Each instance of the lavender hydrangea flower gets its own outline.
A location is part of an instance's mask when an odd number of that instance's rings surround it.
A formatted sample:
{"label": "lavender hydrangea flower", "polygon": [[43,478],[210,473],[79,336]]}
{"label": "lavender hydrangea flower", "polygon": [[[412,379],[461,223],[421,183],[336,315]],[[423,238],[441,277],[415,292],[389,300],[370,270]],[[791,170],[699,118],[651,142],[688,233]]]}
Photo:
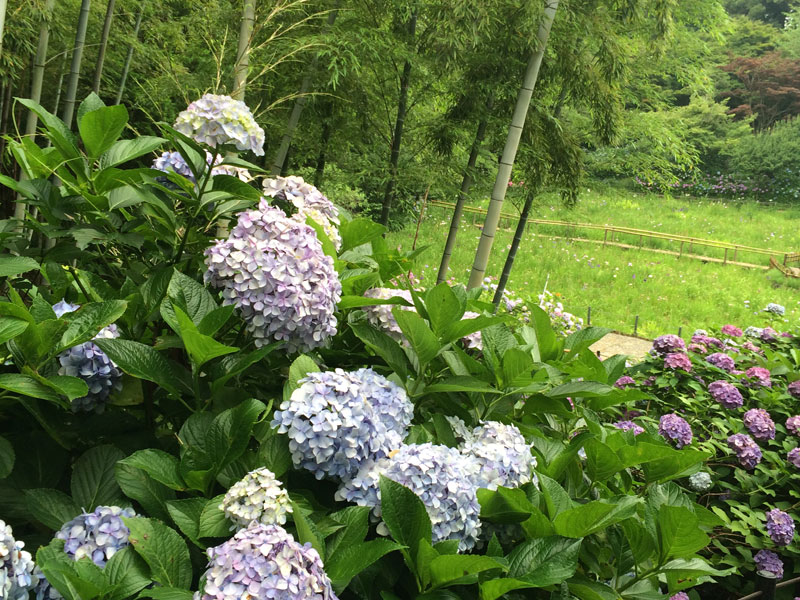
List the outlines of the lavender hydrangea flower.
{"label": "lavender hydrangea flower", "polygon": [[[88,385],[88,395],[73,400],[71,407],[74,413],[80,411],[102,413],[110,394],[121,389],[122,372],[110,358],[95,344],[91,340],[63,351],[57,358],[60,365],[58,374],[78,377]],[[63,300],[53,305],[53,310],[59,318],[68,313],[76,311],[79,307]],[[120,336],[114,323],[101,330],[93,339],[113,339]]]}
{"label": "lavender hydrangea flower", "polygon": [[777,579],[782,579],[784,572],[784,568],[783,563],[777,554],[769,550],[760,550],[754,557],[756,568],[759,575]]}
{"label": "lavender hydrangea flower", "polygon": [[664,359],[664,367],[675,370],[680,369],[690,373],[692,369],[691,359],[684,353],[669,353]]}
{"label": "lavender hydrangea flower", "polygon": [[708,387],[708,391],[712,398],[719,403],[725,408],[730,409],[735,409],[743,406],[743,397],[737,388],[731,384],[722,380],[711,382]]}
{"label": "lavender hydrangea flower", "polygon": [[743,421],[746,427],[753,437],[758,440],[765,440],[774,439],[775,435],[775,425],[768,412],[763,409],[755,408],[747,411],[744,416]]}
{"label": "lavender hydrangea flower", "polygon": [[796,399],[800,399],[800,379],[791,383],[787,387],[787,391],[790,395]]}
{"label": "lavender hydrangea flower", "polygon": [[263,155],[264,130],[258,126],[248,107],[242,102],[224,95],[207,94],[193,102],[178,115],[173,128],[199,142],[215,147],[231,145],[242,151],[249,150],[259,156]]}
{"label": "lavender hydrangea flower", "polygon": [[673,441],[678,449],[691,444],[693,436],[691,428],[687,422],[681,417],[674,413],[664,415],[660,418],[658,431],[665,439]]}
{"label": "lavender hydrangea flower", "polygon": [[723,349],[725,344],[721,340],[717,338],[704,335],[694,335],[691,339],[691,343],[699,344],[703,345],[709,348],[713,347]]}
{"label": "lavender hydrangea flower", "polygon": [[785,307],[779,304],[775,303],[770,303],[765,307],[764,311],[775,315],[782,316],[785,314]]}
{"label": "lavender hydrangea flower", "polygon": [[712,486],[712,479],[710,474],[706,472],[699,472],[689,476],[689,484],[691,489],[696,492],[703,493],[709,490]]}
{"label": "lavender hydrangea flower", "polygon": [[800,448],[796,447],[789,451],[787,455],[787,460],[796,468],[800,469]]}
{"label": "lavender hydrangea flower", "polygon": [[628,420],[622,420],[624,421],[619,421],[613,424],[614,427],[621,430],[626,431],[632,430],[635,437],[636,436],[644,432],[644,428],[632,421]]}
{"label": "lavender hydrangea flower", "polygon": [[741,329],[732,325],[722,325],[721,332],[726,335],[733,337],[742,337],[743,333]]}
{"label": "lavender hydrangea flower", "polygon": [[787,418],[786,425],[785,425],[788,432],[796,436],[800,436],[800,415],[797,415]]}
{"label": "lavender hydrangea flower", "polygon": [[665,355],[677,352],[682,351],[686,348],[684,340],[676,335],[670,334],[666,334],[655,339],[653,343],[653,350],[659,355]]}
{"label": "lavender hydrangea flower", "polygon": [[740,465],[746,469],[751,470],[755,468],[760,462],[762,458],[762,453],[756,442],[748,435],[739,433],[731,435],[727,439],[727,444],[732,451],[736,454]]}
{"label": "lavender hydrangea flower", "polygon": [[770,327],[765,327],[762,332],[760,339],[765,342],[770,342],[776,340],[778,335],[777,331]]}
{"label": "lavender hydrangea flower", "polygon": [[700,354],[705,354],[708,352],[708,348],[705,345],[697,343],[690,343],[688,346],[688,352],[694,352]]}
{"label": "lavender hydrangea flower", "polygon": [[744,384],[753,387],[758,386],[767,387],[772,387],[770,376],[770,372],[768,369],[761,367],[751,367],[745,371],[745,376],[748,380]]}
{"label": "lavender hydrangea flower", "polygon": [[36,583],[34,579],[34,563],[30,553],[24,550],[24,542],[15,540],[11,526],[0,520],[0,598],[11,600],[27,600],[29,591],[33,589]]}
{"label": "lavender hydrangea flower", "polygon": [[[392,312],[392,308],[399,305],[381,304],[380,305],[368,306],[364,307],[364,311],[367,317],[368,322],[374,327],[401,343],[408,344]],[[364,297],[385,300],[395,297],[400,297],[413,306],[400,306],[403,310],[414,310],[412,297],[410,292],[404,289],[382,288],[373,288],[368,290],[364,293]]]}
{"label": "lavender hydrangea flower", "polygon": [[707,356],[704,360],[716,367],[728,372],[732,371],[735,367],[735,362],[733,358],[723,353],[715,353]]}
{"label": "lavender hydrangea flower", "polygon": [[136,513],[130,508],[122,508],[115,506],[99,506],[92,512],[82,514],[63,525],[54,537],[65,541],[64,551],[74,559],[78,560],[85,556],[90,558],[97,566],[104,567],[106,563],[116,552],[129,544],[129,530],[123,521],[123,517],[128,518],[135,517]]}
{"label": "lavender hydrangea flower", "polygon": [[469,436],[459,447],[462,453],[472,457],[478,466],[476,477],[477,487],[495,490],[499,486],[514,488],[536,479],[533,471],[537,462],[531,451],[531,444],[526,441],[517,427],[494,421],[489,421],[473,429]]}
{"label": "lavender hydrangea flower", "polygon": [[[380,475],[384,476],[411,489],[422,501],[431,520],[434,543],[450,539],[459,540],[459,550],[468,550],[474,547],[480,533],[480,507],[477,500],[475,479],[479,468],[474,458],[463,454],[458,449],[427,443],[418,445],[405,445],[389,457],[381,459],[363,469],[354,477],[344,483],[337,492],[337,498],[373,508],[373,516],[380,519]],[[389,532],[381,522],[378,527],[378,532],[384,535]]]}
{"label": "lavender hydrangea flower", "polygon": [[179,152],[165,152],[153,161],[152,168],[167,173],[174,172],[184,177],[193,183],[196,181],[193,172],[183,157]]}
{"label": "lavender hydrangea flower", "polygon": [[684,592],[682,591],[670,596],[669,600],[690,600],[688,595]]}
{"label": "lavender hydrangea flower", "polygon": [[273,472],[266,468],[261,468],[250,472],[242,479],[233,485],[225,495],[219,507],[232,522],[241,527],[246,527],[255,521],[265,525],[274,524],[285,525],[287,513],[293,512],[287,491],[281,487],[281,482],[277,480]]}
{"label": "lavender hydrangea flower", "polygon": [[632,377],[628,376],[622,376],[615,381],[614,386],[620,389],[624,389],[627,387],[635,385],[635,381]]}
{"label": "lavender hydrangea flower", "polygon": [[201,592],[195,593],[194,600],[239,600],[245,598],[256,600],[278,599],[297,600],[307,599],[320,600],[336,600],[330,580],[325,572],[319,555],[309,542],[301,546],[282,526],[258,524],[249,528],[240,530],[229,540],[218,546],[207,549],[209,561],[207,569],[201,580]]}
{"label": "lavender hydrangea flower", "polygon": [[338,251],[341,246],[339,211],[331,201],[314,186],[304,181],[302,177],[294,176],[264,179],[262,184],[265,195],[290,203],[296,211],[294,218],[303,222],[309,217],[321,226],[323,230]]}
{"label": "lavender hydrangea flower", "polygon": [[336,369],[335,371],[310,373],[298,382],[299,386],[275,413],[272,424],[279,432],[288,434],[290,450],[294,464],[310,471],[319,479],[328,476],[346,479],[354,476],[364,464],[384,457],[401,446],[413,416],[413,406],[403,389],[368,369],[351,372]]}
{"label": "lavender hydrangea flower", "polygon": [[779,546],[788,546],[792,541],[795,531],[795,525],[792,518],[789,514],[778,509],[773,509],[766,513],[766,529],[772,541]]}
{"label": "lavender hydrangea flower", "polygon": [[323,346],[336,332],[337,321],[334,312],[341,295],[341,287],[330,256],[325,255],[313,229],[305,224],[287,218],[283,212],[270,206],[263,199],[257,209],[238,214],[238,222],[227,240],[219,240],[205,251],[207,268],[203,279],[213,286],[222,288],[223,304],[238,307],[258,347],[273,341],[285,341],[289,352],[304,351]]}

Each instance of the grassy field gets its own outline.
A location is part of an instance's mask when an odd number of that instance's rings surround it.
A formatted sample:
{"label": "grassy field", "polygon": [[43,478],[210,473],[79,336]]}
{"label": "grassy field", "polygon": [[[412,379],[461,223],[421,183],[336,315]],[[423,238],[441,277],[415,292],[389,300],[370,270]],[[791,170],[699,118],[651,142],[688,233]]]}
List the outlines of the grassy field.
{"label": "grassy field", "polygon": [[[765,324],[760,310],[771,301],[786,306],[786,327],[800,325],[800,280],[789,280],[776,271],[763,271],[682,258],[635,249],[631,250],[547,237],[565,232],[542,227],[525,235],[508,287],[528,297],[540,293],[549,277],[548,290],[559,293],[566,309],[583,318],[591,305],[592,324],[606,326],[622,332],[632,332],[635,315],[639,316],[638,334],[652,337],[664,333],[732,323],[741,326]],[[606,187],[595,190],[589,188],[582,194],[579,205],[572,211],[561,206],[557,198],[545,199],[531,215],[534,217],[626,226],[732,242],[775,250],[800,251],[800,210],[748,204],[728,204],[688,198],[665,198]],[[431,245],[422,258],[421,277],[426,284],[434,283],[450,217],[441,209],[433,209],[422,223],[418,245]],[[466,282],[481,231],[468,218],[462,227],[449,274],[459,282]],[[498,277],[512,236],[511,229],[498,231],[487,275]],[[413,243],[414,227],[390,235],[390,242],[408,248]],[[747,261],[765,265],[766,257],[755,255],[743,257]],[[602,230],[591,237],[602,239]],[[504,210],[514,212],[513,203]]]}

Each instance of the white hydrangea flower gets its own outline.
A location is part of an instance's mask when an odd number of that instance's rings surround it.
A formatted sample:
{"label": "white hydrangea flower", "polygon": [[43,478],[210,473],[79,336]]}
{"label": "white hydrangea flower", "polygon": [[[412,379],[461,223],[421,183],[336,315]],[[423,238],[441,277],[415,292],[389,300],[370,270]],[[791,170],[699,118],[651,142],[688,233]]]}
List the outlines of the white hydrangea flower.
{"label": "white hydrangea flower", "polygon": [[288,513],[292,512],[291,504],[287,491],[281,487],[281,483],[268,468],[260,468],[249,473],[241,480],[234,484],[225,495],[221,504],[220,508],[230,520],[240,527],[247,527],[254,521],[265,525],[276,524],[282,525],[286,523]]}

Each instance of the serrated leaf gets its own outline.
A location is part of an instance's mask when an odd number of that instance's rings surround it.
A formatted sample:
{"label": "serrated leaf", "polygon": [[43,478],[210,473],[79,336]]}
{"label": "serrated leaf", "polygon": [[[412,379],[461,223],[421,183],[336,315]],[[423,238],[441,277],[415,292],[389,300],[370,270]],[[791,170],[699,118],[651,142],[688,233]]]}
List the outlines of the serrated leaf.
{"label": "serrated leaf", "polygon": [[166,508],[166,502],[175,498],[174,492],[162,484],[154,480],[145,472],[140,469],[118,462],[115,471],[116,480],[126,496],[137,501],[145,510],[149,514],[164,521],[169,521],[169,514]]}
{"label": "serrated leaf", "polygon": [[450,584],[464,577],[490,570],[499,569],[506,570],[506,567],[493,558],[486,556],[464,555],[445,555],[436,557],[431,561],[429,566],[432,583],[435,587],[439,587]]}
{"label": "serrated leaf", "polygon": [[170,365],[160,353],[151,347],[141,343],[130,340],[118,339],[98,339],[94,341],[121,370],[130,375],[156,383],[171,393],[179,394],[174,384],[176,378]]}
{"label": "serrated leaf", "polygon": [[38,262],[31,258],[18,256],[7,256],[0,256],[0,277],[12,277],[33,270],[39,270],[40,266]]}
{"label": "serrated leaf", "polygon": [[424,365],[430,362],[438,353],[440,349],[439,341],[429,327],[422,318],[414,312],[395,307],[392,312],[398,325],[418,358],[420,365]]}
{"label": "serrated leaf", "polygon": [[199,522],[199,537],[204,538],[210,538],[229,537],[232,529],[232,524],[227,518],[224,513],[219,507],[223,499],[223,496],[217,496],[207,502],[202,511]]}
{"label": "serrated leaf", "polygon": [[253,426],[261,414],[266,410],[266,406],[257,399],[248,399],[233,408],[224,411],[214,418],[208,431],[208,452],[214,459],[217,472],[238,458],[245,450],[249,442]]}
{"label": "serrated leaf", "polygon": [[71,481],[71,493],[76,502],[87,511],[93,511],[98,505],[118,505],[122,495],[115,477],[115,466],[117,462],[124,458],[124,454],[117,448],[111,445],[104,445],[91,448],[78,458],[73,466],[73,471]]}
{"label": "serrated leaf", "polygon": [[56,489],[39,488],[25,490],[25,499],[28,509],[35,519],[47,527],[55,531],[59,530],[64,524],[83,512],[78,504],[68,495]]}
{"label": "serrated leaf", "polygon": [[32,377],[27,375],[9,373],[5,374],[0,374],[0,389],[4,389],[22,395],[45,400],[56,403],[62,406],[66,406],[57,393],[49,387],[44,385]]}
{"label": "serrated leaf", "polygon": [[152,152],[161,146],[166,140],[160,137],[148,136],[139,136],[131,140],[121,140],[114,143],[100,158],[100,165],[102,169],[116,166]]}
{"label": "serrated leaf", "polygon": [[432,525],[422,500],[412,491],[406,487],[381,475],[380,479],[381,501],[381,512],[382,518],[393,538],[399,543],[407,547],[412,562],[411,569],[416,562],[416,556],[421,539],[431,543]]}
{"label": "serrated leaf", "polygon": [[129,542],[150,568],[151,575],[156,582],[166,586],[188,589],[191,585],[192,579],[192,569],[187,546],[178,533],[157,520],[140,517],[124,518],[125,523],[130,530]]}
{"label": "serrated leaf", "polygon": [[186,489],[185,485],[180,474],[179,465],[179,460],[174,456],[161,450],[149,448],[135,452],[131,455],[123,459],[121,462],[132,467],[138,468],[146,472],[152,479],[163,484],[172,489],[182,491]]}
{"label": "serrated leaf", "polygon": [[128,121],[128,111],[122,104],[112,106],[103,106],[89,112],[78,118],[78,126],[82,142],[91,158],[96,158],[111,147],[122,133]]}
{"label": "serrated leaf", "polygon": [[363,542],[353,545],[344,546],[325,562],[325,569],[336,591],[340,592],[346,588],[352,578],[390,552],[401,549],[400,545],[390,540],[378,539],[367,542]]}

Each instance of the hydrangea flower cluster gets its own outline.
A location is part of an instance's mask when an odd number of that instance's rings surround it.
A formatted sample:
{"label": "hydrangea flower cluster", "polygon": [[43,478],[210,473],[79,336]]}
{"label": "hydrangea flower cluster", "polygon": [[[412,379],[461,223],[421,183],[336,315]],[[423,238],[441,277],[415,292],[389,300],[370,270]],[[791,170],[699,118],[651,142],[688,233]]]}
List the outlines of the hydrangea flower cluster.
{"label": "hydrangea flower cluster", "polygon": [[635,380],[631,377],[626,375],[617,379],[614,384],[614,387],[617,387],[619,389],[624,389],[630,386],[635,385]]}
{"label": "hydrangea flower cluster", "polygon": [[254,521],[265,525],[276,524],[285,525],[288,513],[292,512],[291,504],[287,491],[281,487],[281,482],[277,480],[273,472],[266,468],[260,468],[250,472],[242,479],[233,485],[225,495],[219,507],[232,522],[241,527],[247,527]]}
{"label": "hydrangea flower cluster", "polygon": [[257,209],[239,213],[237,223],[227,240],[219,240],[205,251],[207,270],[204,276],[205,282],[222,289],[224,305],[233,305],[240,311],[258,347],[273,341],[285,341],[289,352],[304,351],[323,346],[336,332],[337,321],[334,312],[341,295],[341,287],[331,257],[325,255],[313,228],[286,217],[283,212],[270,206],[263,199]]}
{"label": "hydrangea flower cluster", "polygon": [[745,376],[748,380],[745,385],[754,386],[771,387],[772,385],[770,375],[770,371],[766,368],[754,366],[745,371]]}
{"label": "hydrangea flower cluster", "polygon": [[756,568],[759,575],[765,576],[777,579],[782,579],[784,572],[784,567],[783,563],[777,554],[769,550],[760,550],[754,557]]}
{"label": "hydrangea flower cluster", "polygon": [[800,448],[796,447],[789,451],[787,455],[787,460],[796,468],[800,469]]}
{"label": "hydrangea flower cluster", "polygon": [[35,586],[34,575],[34,563],[30,553],[24,550],[24,542],[15,540],[11,526],[0,520],[0,598],[11,600],[27,600],[29,591]]}
{"label": "hydrangea flower cluster", "polygon": [[273,198],[277,198],[291,204],[296,211],[294,218],[305,223],[305,219],[309,217],[322,227],[324,232],[333,243],[337,251],[341,248],[341,237],[339,233],[339,211],[333,203],[314,186],[304,181],[302,177],[296,176],[263,179],[262,187],[265,195]]}
{"label": "hydrangea flower cluster", "polygon": [[741,349],[744,350],[755,353],[756,354],[763,355],[764,351],[760,348],[751,342],[747,341],[741,345]]}
{"label": "hydrangea flower cluster", "polygon": [[785,307],[779,304],[775,303],[768,303],[764,310],[764,311],[775,315],[782,316],[785,314]]}
{"label": "hydrangea flower cluster", "polygon": [[691,360],[688,355],[682,352],[668,353],[664,359],[664,367],[675,370],[680,369],[689,372],[692,370]]}
{"label": "hydrangea flower cluster", "polygon": [[693,436],[690,425],[681,417],[674,413],[661,416],[658,431],[665,439],[673,441],[678,449],[691,444]]}
{"label": "hydrangea flower cluster", "polygon": [[[524,299],[515,292],[506,288],[503,292],[500,305],[507,312],[515,316],[522,322],[530,323],[531,313]],[[488,291],[492,297],[496,292],[498,285],[493,281],[494,277],[486,277],[481,285],[482,291]]]}
{"label": "hydrangea flower cluster", "polygon": [[725,335],[733,337],[742,337],[743,333],[741,329],[732,325],[727,324],[722,326],[721,331]]}
{"label": "hydrangea flower cluster", "polygon": [[195,593],[194,600],[239,600],[243,598],[262,599],[291,599],[336,600],[330,580],[325,572],[319,555],[309,542],[301,546],[282,526],[258,524],[238,532],[229,540],[218,546],[207,549],[209,561],[207,569],[201,581],[203,591]]}
{"label": "hydrangea flower cluster", "polygon": [[669,600],[690,600],[688,595],[684,592],[682,591],[670,596]]}
{"label": "hydrangea flower cluster", "polygon": [[[411,489],[423,502],[431,520],[434,543],[450,539],[458,539],[461,552],[473,548],[480,533],[480,507],[477,500],[475,480],[478,468],[475,459],[461,453],[458,449],[426,443],[417,445],[405,445],[389,457],[381,459],[363,469],[354,477],[344,483],[337,492],[337,498],[373,508],[373,515],[377,518],[381,516],[380,499],[380,475],[384,476]],[[388,532],[382,522],[378,527],[378,532],[384,535]]]}
{"label": "hydrangea flower cluster", "polygon": [[553,293],[548,290],[544,290],[538,297],[538,304],[549,316],[555,332],[563,336],[567,336],[583,328],[584,323],[583,319],[570,313],[565,310],[562,302],[557,301]]}
{"label": "hydrangea flower cluster", "polygon": [[797,380],[790,383],[787,387],[787,391],[790,395],[796,399],[800,399],[800,380]]}
{"label": "hydrangea flower cluster", "polygon": [[765,342],[770,342],[776,340],[778,336],[778,332],[774,329],[770,327],[765,327],[762,332],[760,339]]}
{"label": "hydrangea flower cluster", "polygon": [[[120,391],[122,373],[113,361],[95,344],[91,341],[87,341],[64,351],[57,357],[60,365],[58,374],[78,377],[88,385],[88,395],[72,400],[72,411],[77,412],[81,411],[103,413],[106,403],[112,391]],[[63,300],[52,306],[57,317],[77,310],[80,305],[74,305]],[[119,337],[119,333],[115,324],[111,324],[100,331],[93,339],[111,339]]]}
{"label": "hydrangea flower cluster", "polygon": [[735,368],[735,362],[733,358],[723,353],[715,353],[707,356],[705,360],[712,365],[725,371],[730,372]]}
{"label": "hydrangea flower cluster", "polygon": [[708,352],[708,348],[705,345],[698,343],[693,342],[688,345],[688,352],[694,352],[700,354],[705,354]]}
{"label": "hydrangea flower cluster", "polygon": [[750,326],[745,329],[744,334],[745,337],[760,338],[763,332],[763,328],[753,327],[755,326]]}
{"label": "hydrangea flower cluster", "polygon": [[789,514],[778,509],[773,509],[766,513],[766,529],[772,541],[779,546],[788,546],[792,541],[795,531],[795,525],[792,518]]}
{"label": "hydrangea flower cluster", "polygon": [[664,356],[673,353],[683,351],[686,347],[683,339],[676,335],[670,334],[666,334],[656,338],[653,343],[653,349],[656,354]]}
{"label": "hydrangea flower cluster", "polygon": [[369,462],[386,457],[392,451],[401,446],[413,416],[413,407],[404,390],[367,368],[352,372],[336,371],[310,373],[298,382],[299,386],[275,413],[272,424],[279,432],[288,434],[290,450],[294,464],[310,471],[319,479],[327,475],[345,480],[356,475],[360,468]]}
{"label": "hydrangea flower cluster", "polygon": [[709,490],[712,486],[712,479],[710,474],[706,472],[699,472],[689,476],[689,484],[692,490],[703,493]]}
{"label": "hydrangea flower cluster", "polygon": [[[363,309],[367,317],[368,322],[374,327],[393,338],[396,342],[408,344],[392,312],[392,307],[399,305],[384,304],[367,306]],[[410,291],[404,289],[384,288],[373,288],[365,291],[364,296],[370,298],[386,300],[395,297],[400,297],[413,306],[399,306],[404,310],[414,310],[412,297]]]}
{"label": "hydrangea flower cluster", "polygon": [[624,421],[619,421],[613,424],[614,427],[621,430],[626,431],[632,430],[634,435],[635,436],[640,434],[644,432],[644,428],[640,426],[634,422],[629,420],[622,420]]}
{"label": "hydrangea flower cluster", "polygon": [[736,454],[740,465],[746,469],[751,470],[755,468],[760,462],[762,458],[762,453],[756,442],[748,435],[739,433],[731,435],[727,439],[727,444],[732,451]]}
{"label": "hydrangea flower cluster", "polygon": [[757,440],[769,440],[775,438],[775,425],[768,412],[763,409],[755,408],[747,411],[744,416],[743,421],[750,434]]}
{"label": "hydrangea flower cluster", "polygon": [[712,347],[719,348],[724,348],[725,344],[720,339],[703,334],[696,334],[691,337],[691,342],[696,344],[700,344],[708,348]]}
{"label": "hydrangea flower cluster", "polygon": [[152,168],[167,173],[174,172],[184,177],[194,183],[196,182],[194,175],[188,164],[180,153],[176,151],[174,152],[165,152],[153,161]]}
{"label": "hydrangea flower cluster", "polygon": [[708,391],[712,398],[719,403],[725,408],[730,409],[735,409],[743,406],[743,397],[737,388],[734,385],[722,380],[711,382],[708,387]]}
{"label": "hydrangea flower cluster", "polygon": [[[466,348],[473,349],[480,351],[482,350],[482,341],[481,332],[477,331],[462,338],[462,342]],[[473,311],[465,311],[462,320],[468,320],[478,318],[480,314]]]}
{"label": "hydrangea flower cluster", "polygon": [[225,95],[207,94],[193,102],[179,114],[174,125],[175,129],[201,143],[205,143],[212,147],[231,145],[242,151],[250,150],[258,156],[264,155],[264,130],[258,126],[249,108],[242,102]]}
{"label": "hydrangea flower cluster", "polygon": [[64,551],[76,560],[80,559],[85,556],[90,558],[97,566],[104,567],[106,563],[116,552],[129,544],[129,530],[123,521],[123,517],[128,518],[135,517],[136,513],[130,508],[122,508],[115,506],[98,506],[92,513],[83,513],[63,525],[54,537],[65,541]]}
{"label": "hydrangea flower cluster", "polygon": [[462,453],[473,458],[478,467],[475,481],[478,487],[494,490],[499,486],[508,487],[518,487],[536,478],[533,472],[537,462],[531,451],[531,444],[526,441],[517,427],[494,421],[488,421],[474,429],[459,447]]}
{"label": "hydrangea flower cluster", "polygon": [[791,434],[796,436],[800,436],[800,415],[797,415],[787,418],[786,424],[786,428]]}

